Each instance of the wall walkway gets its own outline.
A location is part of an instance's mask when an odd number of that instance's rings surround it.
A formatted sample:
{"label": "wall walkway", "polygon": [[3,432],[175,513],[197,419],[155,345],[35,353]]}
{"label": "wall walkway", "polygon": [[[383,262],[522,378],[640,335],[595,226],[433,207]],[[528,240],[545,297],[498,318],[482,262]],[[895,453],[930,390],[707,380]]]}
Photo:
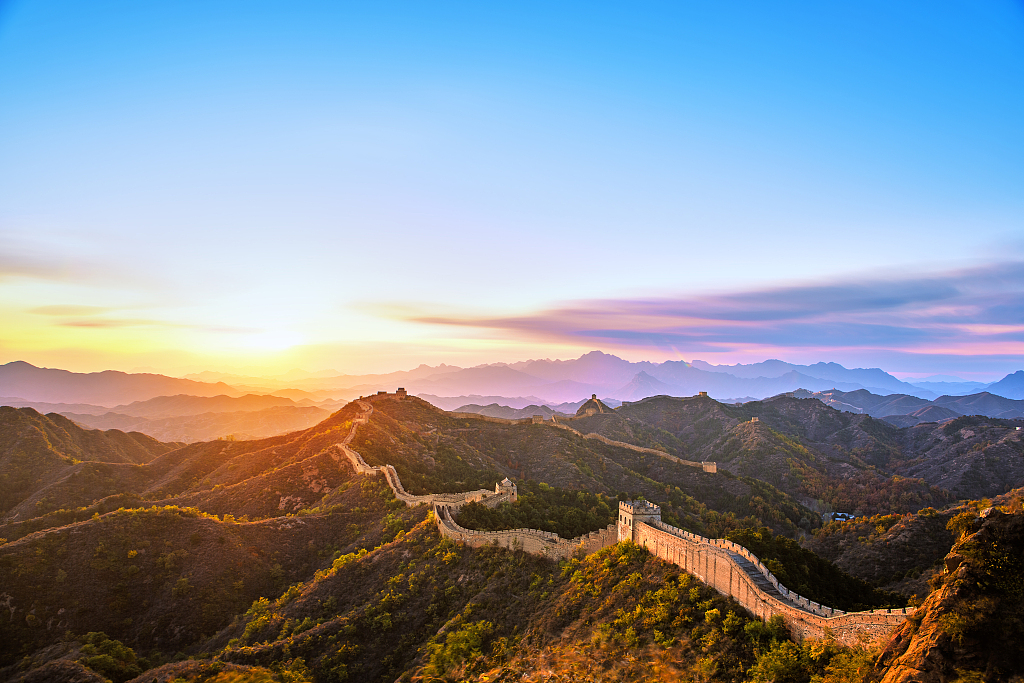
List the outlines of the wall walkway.
{"label": "wall walkway", "polygon": [[841,643],[852,646],[864,639],[870,642],[886,636],[914,612],[913,608],[848,613],[818,604],[789,590],[778,581],[756,556],[742,546],[723,539],[708,539],[676,528],[658,521],[637,521],[633,526],[634,540],[657,556],[680,567],[725,595],[733,598],[754,615],[766,620],[776,615],[782,615],[791,633],[800,641],[806,638],[823,639],[831,636]]}
{"label": "wall walkway", "polygon": [[557,560],[569,559],[578,551],[587,555],[618,542],[615,525],[569,540],[561,538],[557,534],[534,529],[518,529],[488,532],[465,529],[456,523],[451,515],[452,509],[445,505],[436,505],[434,509],[440,533],[446,537],[473,547],[482,547],[488,545],[495,545],[508,548],[517,548],[533,554],[541,555]]}
{"label": "wall walkway", "polygon": [[689,466],[702,468],[704,472],[717,473],[717,462],[701,462],[685,460],[660,450],[642,447],[624,442],[612,440],[598,433],[583,434],[567,425],[561,424],[553,420],[552,422],[545,422],[545,424],[569,431],[585,439],[596,440],[609,445],[658,456],[676,463]]}
{"label": "wall walkway", "polygon": [[[666,561],[676,565],[739,603],[752,614],[765,620],[781,614],[795,639],[833,637],[844,645],[854,645],[886,636],[914,612],[913,608],[848,613],[818,604],[789,590],[747,548],[726,540],[705,538],[661,522],[659,508],[650,506],[655,512],[633,520],[633,503],[620,503],[620,520],[604,529],[570,540],[563,539],[555,534],[534,529],[523,529],[489,532],[466,529],[456,523],[451,515],[467,502],[474,501],[493,507],[512,499],[510,494],[481,490],[463,493],[414,495],[406,492],[393,465],[374,467],[367,465],[360,455],[349,447],[358,426],[367,422],[373,409],[370,402],[360,400],[364,413],[353,420],[350,432],[337,446],[350,460],[357,473],[383,475],[397,498],[409,506],[432,504],[439,532],[445,537],[476,547],[488,545],[515,548],[559,560],[568,558],[578,551],[589,554],[624,540],[631,540]],[[663,452],[613,441],[597,434],[584,435],[565,425],[549,422],[553,426],[571,431],[584,438],[593,438],[613,445],[656,454],[689,465],[698,466],[702,464],[682,460]],[[486,418],[490,421],[523,425],[532,421]],[[486,416],[463,414],[476,420]]]}
{"label": "wall walkway", "polygon": [[511,425],[540,424],[551,426],[568,431],[582,438],[596,440],[609,445],[657,456],[682,465],[702,468],[704,472],[717,473],[717,462],[699,462],[686,460],[657,449],[642,447],[629,443],[612,440],[598,433],[593,433],[584,434],[562,422],[582,418],[576,417],[562,417],[558,418],[554,416],[549,420],[542,420],[539,415],[535,418],[527,418],[513,419],[493,417],[475,413],[457,412],[448,413],[455,417],[464,419],[469,418],[498,424]]}

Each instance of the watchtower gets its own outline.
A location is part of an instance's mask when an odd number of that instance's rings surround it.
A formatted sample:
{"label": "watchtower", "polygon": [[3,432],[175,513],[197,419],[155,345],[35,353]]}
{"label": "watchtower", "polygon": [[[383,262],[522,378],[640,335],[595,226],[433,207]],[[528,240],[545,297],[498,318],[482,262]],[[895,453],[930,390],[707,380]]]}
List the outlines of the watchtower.
{"label": "watchtower", "polygon": [[516,502],[518,499],[516,484],[506,477],[500,482],[496,484],[495,489],[496,494],[506,493],[510,494],[510,498],[511,502]]}
{"label": "watchtower", "polygon": [[617,541],[628,540],[636,541],[635,532],[635,527],[638,522],[642,522],[661,521],[661,514],[659,506],[644,500],[636,501],[620,501],[619,506],[619,515],[617,527]]}

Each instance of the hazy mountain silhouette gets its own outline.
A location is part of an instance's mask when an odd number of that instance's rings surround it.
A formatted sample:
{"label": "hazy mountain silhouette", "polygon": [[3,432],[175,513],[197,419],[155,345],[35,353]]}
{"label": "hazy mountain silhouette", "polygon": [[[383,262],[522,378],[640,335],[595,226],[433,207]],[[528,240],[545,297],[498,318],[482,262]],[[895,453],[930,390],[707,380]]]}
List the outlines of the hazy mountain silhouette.
{"label": "hazy mountain silhouette", "polygon": [[159,396],[182,394],[197,396],[238,395],[242,393],[228,385],[220,382],[213,384],[153,374],[130,374],[117,371],[106,371],[95,373],[74,373],[67,370],[40,368],[23,361],[15,361],[0,366],[0,395],[16,397],[29,401],[40,401],[56,403],[84,403],[110,406],[136,401],[143,401]]}
{"label": "hazy mountain silhouette", "polygon": [[1014,399],[1024,399],[1024,371],[1020,370],[1014,373],[1009,374],[1001,380],[986,387],[986,391],[1004,397]]}
{"label": "hazy mountain silhouette", "polygon": [[652,396],[671,393],[672,387],[643,371],[635,375],[629,383],[617,391],[616,395],[625,400],[636,400]]}
{"label": "hazy mountain silhouette", "polygon": [[[965,415],[977,415],[1005,419],[1015,419],[1024,418],[1024,400],[1011,399],[985,392],[964,396],[943,396],[931,401],[903,394],[882,396],[863,390],[848,392],[833,390],[821,392],[794,391],[796,397],[813,397],[839,410],[866,414],[878,418],[884,418],[899,426],[909,426],[918,422],[942,420]],[[906,419],[891,420],[895,415]]]}

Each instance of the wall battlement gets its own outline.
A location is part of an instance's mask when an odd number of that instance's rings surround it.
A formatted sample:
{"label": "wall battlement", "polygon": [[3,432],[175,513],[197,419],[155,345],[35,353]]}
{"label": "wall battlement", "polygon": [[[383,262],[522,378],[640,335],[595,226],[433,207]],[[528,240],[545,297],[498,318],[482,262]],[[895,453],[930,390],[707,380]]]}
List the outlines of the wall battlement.
{"label": "wall battlement", "polygon": [[619,510],[632,515],[648,514],[658,515],[660,520],[660,506],[645,500],[637,501],[623,501],[619,503]]}
{"label": "wall battlement", "polygon": [[[742,546],[723,539],[710,539],[676,528],[661,521],[660,507],[647,501],[620,501],[618,521],[603,529],[569,540],[552,533],[534,529],[520,529],[490,532],[465,529],[451,517],[461,506],[474,501],[492,507],[517,499],[516,485],[507,479],[496,484],[495,491],[481,490],[462,493],[410,494],[405,490],[393,465],[369,466],[349,445],[359,424],[367,423],[373,402],[362,399],[365,413],[353,420],[350,434],[337,446],[350,461],[358,474],[383,475],[397,498],[409,506],[432,504],[437,527],[442,536],[475,547],[490,545],[519,549],[559,560],[568,559],[578,552],[590,554],[626,539],[642,546],[661,559],[674,564],[736,601],[753,615],[765,620],[780,614],[797,640],[833,638],[846,645],[857,645],[864,638],[876,640],[888,634],[914,612],[913,608],[848,613],[814,602],[787,589],[754,554]],[[462,414],[477,420],[484,416]],[[569,426],[551,424],[575,432]],[[505,423],[523,423],[519,421],[501,420]]]}
{"label": "wall battlement", "polygon": [[869,640],[875,640],[887,634],[915,611],[911,608],[878,610],[848,613],[817,603],[786,589],[756,556],[744,547],[724,539],[709,539],[665,524],[645,501],[620,503],[619,540],[631,540],[664,560],[677,565],[725,595],[734,599],[754,615],[766,620],[776,615],[782,615],[792,635],[799,640],[807,638],[823,639],[832,636],[846,645],[857,645],[865,635]]}
{"label": "wall battlement", "polygon": [[596,440],[609,445],[658,456],[683,465],[702,468],[704,472],[717,473],[717,462],[701,462],[685,460],[660,450],[638,446],[633,444],[613,440],[594,432],[584,434],[563,423],[584,418],[592,415],[561,417],[553,416],[547,420],[538,415],[526,418],[513,419],[493,417],[476,413],[456,412],[448,412],[451,416],[462,419],[474,419],[492,423],[512,426],[532,424],[541,424],[558,428],[568,431],[582,438]]}
{"label": "wall battlement", "polygon": [[614,524],[600,530],[572,539],[563,539],[554,533],[533,529],[520,529],[497,531],[479,531],[466,529],[453,520],[451,507],[444,505],[435,505],[434,512],[439,531],[445,537],[476,548],[491,545],[521,550],[556,560],[570,559],[577,552],[589,554],[617,543],[617,535]]}

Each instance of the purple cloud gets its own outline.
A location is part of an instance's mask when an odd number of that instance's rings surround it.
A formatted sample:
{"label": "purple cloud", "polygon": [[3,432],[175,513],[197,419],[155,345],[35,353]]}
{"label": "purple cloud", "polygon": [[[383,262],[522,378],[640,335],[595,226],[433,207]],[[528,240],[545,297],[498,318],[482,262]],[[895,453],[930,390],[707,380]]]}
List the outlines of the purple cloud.
{"label": "purple cloud", "polygon": [[916,277],[871,278],[734,292],[724,294],[573,301],[558,307],[518,316],[493,317],[414,314],[405,318],[419,323],[490,329],[513,337],[621,348],[671,349],[684,354],[737,352],[775,354],[789,350],[834,357],[838,351],[867,357],[882,354],[939,356],[943,357],[986,356],[1024,363],[1024,262],[1012,262]]}

